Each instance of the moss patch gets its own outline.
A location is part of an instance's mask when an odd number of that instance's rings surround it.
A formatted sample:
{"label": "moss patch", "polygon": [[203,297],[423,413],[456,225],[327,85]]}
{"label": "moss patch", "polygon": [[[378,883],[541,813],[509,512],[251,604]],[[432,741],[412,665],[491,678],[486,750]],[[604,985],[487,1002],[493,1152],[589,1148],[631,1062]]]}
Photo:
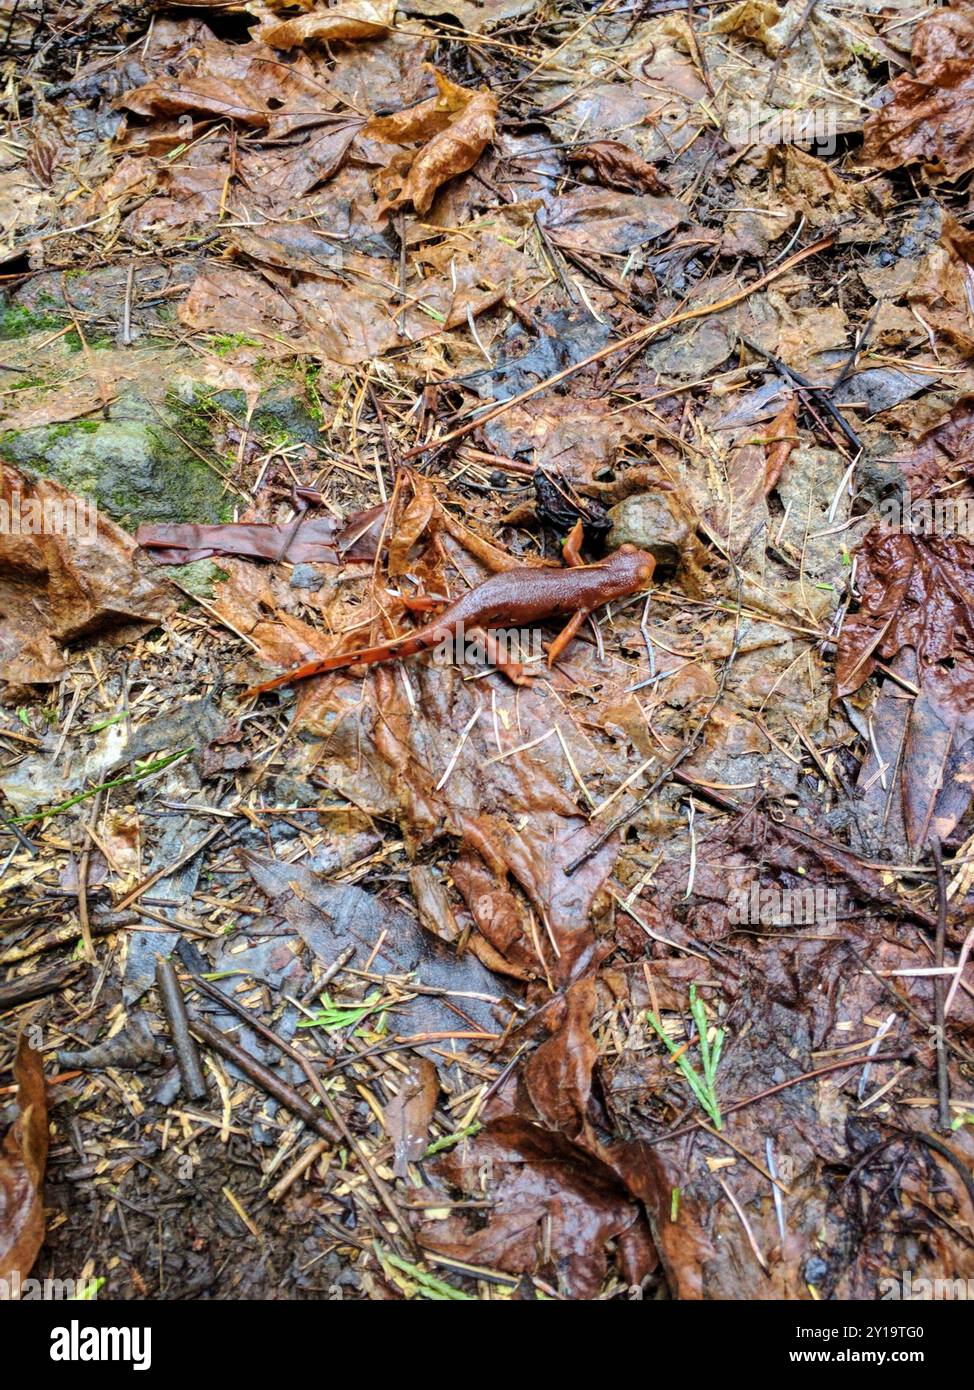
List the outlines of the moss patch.
{"label": "moss patch", "polygon": [[62,315],[40,311],[32,311],[21,305],[5,305],[0,314],[0,341],[8,341],[23,338],[44,330],[55,331],[63,327],[66,321]]}
{"label": "moss patch", "polygon": [[228,572],[220,568],[214,560],[204,559],[181,565],[165,567],[165,573],[191,594],[209,601],[215,598],[215,586],[228,578]]}
{"label": "moss patch", "polygon": [[53,477],[73,492],[93,498],[100,509],[130,531],[142,522],[198,521],[217,522],[229,519],[232,508],[219,477],[162,422],[135,418],[114,418],[105,422],[88,420],[13,432],[0,436],[0,446],[11,460],[30,474]]}

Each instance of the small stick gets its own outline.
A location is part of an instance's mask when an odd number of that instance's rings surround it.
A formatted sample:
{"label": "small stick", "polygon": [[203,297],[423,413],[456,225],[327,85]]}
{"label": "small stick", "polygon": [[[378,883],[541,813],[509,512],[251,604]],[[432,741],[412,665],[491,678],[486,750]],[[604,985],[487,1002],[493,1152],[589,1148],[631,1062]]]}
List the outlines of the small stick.
{"label": "small stick", "polygon": [[[806,377],[787,365],[780,357],[741,334],[741,340],[750,350],[763,357],[780,376],[813,397],[835,422],[858,454],[864,449],[861,440],[831,399],[829,392],[831,388],[817,386]],[[788,260],[781,265],[789,265]]]}
{"label": "small stick", "polygon": [[[88,880],[90,871],[91,849],[91,840],[87,837],[80,858],[78,870],[78,915],[84,949],[87,960],[93,963],[96,959],[91,931],[88,898]],[[93,833],[101,814],[104,795],[104,790],[99,790],[95,797],[87,827]]]}
{"label": "small stick", "polygon": [[765,103],[770,104],[783,60],[790,51],[810,18],[818,0],[807,0],[805,8],[795,28],[783,45],[776,57],[764,96]]}
{"label": "small stick", "polygon": [[[80,925],[72,921],[68,921],[5,951],[0,957],[0,966],[13,965],[37,955],[75,942],[80,937]],[[89,925],[92,937],[109,935],[119,930],[137,925],[141,919],[133,914],[127,914],[117,917],[113,913],[106,917],[99,917],[91,920]]]}
{"label": "small stick", "polygon": [[131,317],[135,264],[134,259],[129,265],[127,273],[123,314],[121,341],[123,345],[130,345],[132,340],[131,325]]}
{"label": "small stick", "polygon": [[344,948],[306,993],[302,996],[300,1002],[305,1005],[317,998],[324,989],[344,968],[354,956],[357,947],[353,944]]}
{"label": "small stick", "polygon": [[312,1105],[292,1087],[266,1066],[256,1057],[219,1030],[211,1026],[195,1015],[189,1023],[192,1032],[208,1047],[232,1063],[253,1082],[334,1147],[342,1139],[337,1129],[330,1124],[320,1109]]}
{"label": "small stick", "polygon": [[85,968],[84,963],[79,961],[71,961],[47,971],[35,971],[30,974],[0,985],[0,1013],[13,1009],[25,1003],[59,991],[74,981]]}
{"label": "small stick", "polygon": [[175,1049],[184,1094],[191,1100],[199,1100],[206,1096],[207,1089],[198,1049],[189,1031],[189,1020],[183,996],[171,960],[158,954],[156,966],[156,981]]}
{"label": "small stick", "polygon": [[[936,975],[933,980],[935,1019],[934,1037],[937,1057],[938,1121],[941,1133],[951,1134],[949,1079],[945,1043],[945,979],[943,975]],[[935,966],[940,969],[944,967],[947,907],[946,880],[939,837],[932,835],[930,845],[936,872],[937,900],[937,923],[935,939]]]}
{"label": "small stick", "polygon": [[718,1183],[727,1197],[740,1221],[751,1249],[755,1256],[765,1276],[770,1277],[770,1269],[755,1238],[752,1228],[743,1209],[735,1196],[724,1180],[716,1174]]}
{"label": "small stick", "polygon": [[[258,1033],[301,1067],[323,1105],[327,1107],[334,1119],[338,1132],[331,1130],[335,1137],[331,1142],[338,1143],[340,1136],[357,1157],[383,1205],[398,1226],[410,1251],[415,1251],[416,1247],[410,1226],[400,1211],[388,1186],[375,1169],[361,1145],[349,1129],[334,1097],[327,1093],[306,1055],[275,1032],[237,1000],[201,977],[193,975],[194,984],[209,996],[234,1012]],[[321,1117],[321,1112],[312,1107],[295,1091],[294,1096],[315,1115]],[[305,1112],[291,1110],[309,1123]],[[320,1124],[315,1126],[319,1134],[328,1138]]]}
{"label": "small stick", "polygon": [[162,878],[172,875],[187,864],[218,836],[229,832],[227,825],[218,825],[210,831],[204,834],[201,839],[184,851],[173,861],[164,865],[144,879],[126,894],[115,906],[114,910],[119,913],[132,904]]}
{"label": "small stick", "polygon": [[287,1192],[297,1179],[303,1175],[328,1149],[328,1145],[323,1140],[319,1139],[312,1142],[297,1159],[290,1168],[267,1193],[268,1200],[273,1203],[278,1202]]}

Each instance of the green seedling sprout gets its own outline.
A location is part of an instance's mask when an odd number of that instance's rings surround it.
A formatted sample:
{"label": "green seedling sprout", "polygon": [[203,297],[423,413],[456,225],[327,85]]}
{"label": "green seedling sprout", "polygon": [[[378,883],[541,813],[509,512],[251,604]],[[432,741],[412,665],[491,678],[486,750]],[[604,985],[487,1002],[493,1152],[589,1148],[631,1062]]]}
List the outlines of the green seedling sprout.
{"label": "green seedling sprout", "polygon": [[708,1039],[708,1023],[704,1003],[697,995],[695,986],[691,984],[689,992],[690,1012],[697,1031],[702,1068],[702,1077],[693,1066],[686,1052],[669,1038],[659,1017],[651,1010],[646,1011],[648,1021],[675,1061],[702,1108],[718,1130],[722,1128],[722,1119],[716,1093],[716,1079],[725,1033],[722,1028],[716,1028],[712,1044]]}

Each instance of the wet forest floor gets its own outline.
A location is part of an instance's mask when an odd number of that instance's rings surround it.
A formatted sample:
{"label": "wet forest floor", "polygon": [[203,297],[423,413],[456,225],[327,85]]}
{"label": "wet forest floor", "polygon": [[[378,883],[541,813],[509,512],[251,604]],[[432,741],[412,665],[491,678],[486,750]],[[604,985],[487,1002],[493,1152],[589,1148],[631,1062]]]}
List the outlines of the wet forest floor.
{"label": "wet forest floor", "polygon": [[[974,814],[974,367],[974,8],[878,3],[435,0],[112,5],[0,0],[0,1209],[0,1278],[74,1279],[104,1299],[872,1299],[911,1278],[974,1279]],[[443,650],[252,689],[293,668],[407,635],[491,576],[515,596],[527,570],[572,593],[571,560],[600,565],[628,544],[655,561],[651,581],[610,595],[550,654],[566,613],[512,618],[514,673],[475,630]]]}

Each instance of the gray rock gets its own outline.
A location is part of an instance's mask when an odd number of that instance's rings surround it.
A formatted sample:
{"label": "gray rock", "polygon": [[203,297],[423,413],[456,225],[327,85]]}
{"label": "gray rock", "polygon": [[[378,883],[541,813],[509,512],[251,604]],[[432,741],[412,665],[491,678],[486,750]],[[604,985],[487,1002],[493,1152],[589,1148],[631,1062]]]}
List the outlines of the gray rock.
{"label": "gray rock", "polygon": [[[259,439],[272,443],[298,443],[317,444],[320,434],[319,425],[306,404],[295,390],[286,386],[273,386],[262,392],[257,402],[250,421],[251,432]],[[211,397],[214,404],[224,409],[242,425],[246,421],[247,413],[246,397],[242,391],[226,390],[217,392]]]}
{"label": "gray rock", "polygon": [[88,419],[6,433],[0,437],[0,445],[8,458],[30,475],[52,477],[75,493],[93,498],[101,511],[131,531],[141,522],[216,522],[228,520],[229,506],[219,475],[183,442],[188,432],[178,410],[166,410],[161,417],[138,395],[125,395],[112,406],[109,419]]}
{"label": "gray rock", "polygon": [[677,511],[666,494],[659,492],[646,492],[632,495],[612,507],[608,514],[613,526],[607,541],[608,549],[615,549],[624,544],[629,543],[649,552],[655,557],[658,571],[674,572],[677,567],[690,534],[690,528],[687,522]]}
{"label": "gray rock", "polygon": [[290,580],[290,587],[297,589],[316,591],[322,588],[324,581],[323,576],[317,571],[313,565],[306,563],[300,563],[294,566]]}

